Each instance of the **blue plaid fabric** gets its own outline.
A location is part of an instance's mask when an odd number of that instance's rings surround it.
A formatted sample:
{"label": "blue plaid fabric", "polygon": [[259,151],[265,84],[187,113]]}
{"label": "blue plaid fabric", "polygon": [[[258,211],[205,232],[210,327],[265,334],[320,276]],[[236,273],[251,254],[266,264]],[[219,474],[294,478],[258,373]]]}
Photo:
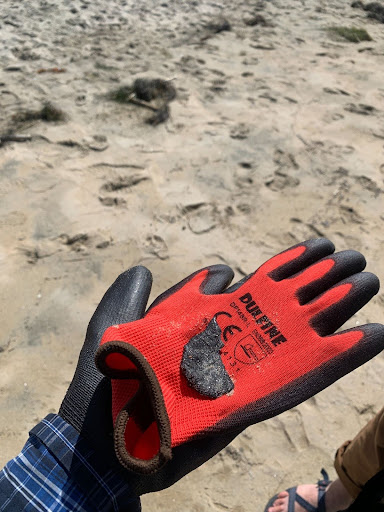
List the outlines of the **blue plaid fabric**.
{"label": "blue plaid fabric", "polygon": [[105,465],[95,451],[79,433],[59,416],[51,414],[30,431],[30,437],[19,455],[7,463],[0,473],[0,510],[5,512],[32,511],[52,511],[56,512],[67,511],[89,512],[94,511],[112,511],[137,512],[141,510],[140,501],[130,490],[126,482],[122,480],[118,473]]}

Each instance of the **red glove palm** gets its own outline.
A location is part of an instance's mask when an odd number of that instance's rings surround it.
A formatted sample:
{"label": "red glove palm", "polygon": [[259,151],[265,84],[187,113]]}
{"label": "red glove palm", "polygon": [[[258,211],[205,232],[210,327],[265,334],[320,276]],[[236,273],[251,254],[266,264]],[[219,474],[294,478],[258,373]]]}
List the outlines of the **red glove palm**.
{"label": "red glove palm", "polygon": [[115,447],[119,460],[125,467],[145,473],[154,472],[172,457],[172,448],[204,434],[244,427],[275,415],[305,400],[377,354],[384,346],[384,327],[376,324],[363,326],[328,337],[378,291],[378,280],[373,274],[359,272],[365,267],[365,260],[359,253],[348,251],[329,256],[335,248],[328,240],[319,239],[300,244],[270,259],[248,278],[221,294],[205,295],[202,290],[210,268],[197,272],[158,298],[142,320],[108,328],[97,351],[97,365],[104,374],[113,378],[113,417],[115,424]]}

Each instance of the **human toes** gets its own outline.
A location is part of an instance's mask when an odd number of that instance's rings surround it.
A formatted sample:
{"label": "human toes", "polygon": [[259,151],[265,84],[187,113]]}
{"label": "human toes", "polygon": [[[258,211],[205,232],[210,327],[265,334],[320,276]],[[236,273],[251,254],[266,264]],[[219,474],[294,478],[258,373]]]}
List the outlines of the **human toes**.
{"label": "human toes", "polygon": [[284,497],[280,497],[280,494],[284,494],[285,493],[280,493],[277,497],[272,506],[268,510],[268,512],[286,512],[287,510],[287,499],[288,495],[286,492]]}
{"label": "human toes", "polygon": [[278,502],[275,502],[273,506],[268,509],[268,512],[287,512],[287,507],[285,502],[284,500],[282,504],[275,504]]}

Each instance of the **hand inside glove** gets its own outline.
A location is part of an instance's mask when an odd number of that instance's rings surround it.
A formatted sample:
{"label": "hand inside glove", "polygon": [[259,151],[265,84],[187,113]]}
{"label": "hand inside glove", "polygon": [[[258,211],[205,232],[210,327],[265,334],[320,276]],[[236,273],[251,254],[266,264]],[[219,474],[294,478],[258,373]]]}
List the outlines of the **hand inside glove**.
{"label": "hand inside glove", "polygon": [[384,327],[378,324],[366,325],[335,334],[337,329],[377,293],[380,284],[373,274],[360,272],[366,267],[364,257],[353,250],[333,254],[334,245],[325,238],[304,242],[270,259],[254,273],[227,290],[223,284],[222,293],[206,294],[205,285],[210,279],[210,268],[198,271],[159,297],[142,319],[131,323],[111,326],[106,330],[96,355],[96,363],[101,372],[113,379],[112,388],[115,447],[118,458],[125,467],[143,473],[153,473],[171,459],[174,447],[209,434],[238,430],[281,413],[312,396],[380,352],[384,346]]}

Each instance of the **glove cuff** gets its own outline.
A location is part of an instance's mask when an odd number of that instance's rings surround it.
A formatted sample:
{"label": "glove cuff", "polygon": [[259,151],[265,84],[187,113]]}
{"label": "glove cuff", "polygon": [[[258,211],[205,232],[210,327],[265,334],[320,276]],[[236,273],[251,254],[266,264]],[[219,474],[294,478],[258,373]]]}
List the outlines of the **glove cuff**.
{"label": "glove cuff", "polygon": [[138,391],[125,404],[119,411],[114,422],[114,442],[116,455],[120,463],[127,469],[143,474],[155,473],[168,461],[172,458],[170,421],[166,410],[163,393],[155,373],[145,357],[134,347],[128,343],[119,341],[110,341],[99,347],[96,353],[95,361],[98,368],[104,375],[112,379],[115,399],[118,399],[119,385],[125,379],[140,381]]}

